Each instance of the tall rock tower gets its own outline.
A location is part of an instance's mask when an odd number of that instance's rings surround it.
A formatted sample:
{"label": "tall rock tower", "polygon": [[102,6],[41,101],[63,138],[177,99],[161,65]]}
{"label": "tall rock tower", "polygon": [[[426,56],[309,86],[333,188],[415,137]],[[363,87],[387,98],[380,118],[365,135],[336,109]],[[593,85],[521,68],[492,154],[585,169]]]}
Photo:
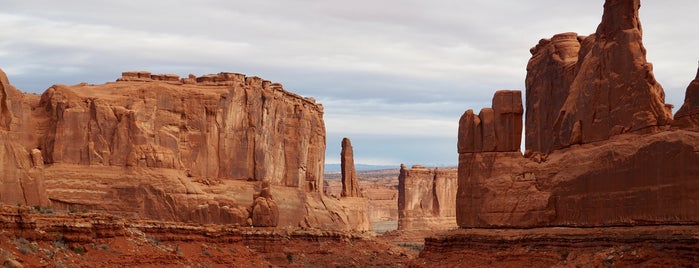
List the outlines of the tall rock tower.
{"label": "tall rock tower", "polygon": [[342,190],[341,197],[363,197],[359,189],[358,180],[354,164],[353,155],[353,149],[349,138],[343,138],[342,142],[341,161],[342,183]]}

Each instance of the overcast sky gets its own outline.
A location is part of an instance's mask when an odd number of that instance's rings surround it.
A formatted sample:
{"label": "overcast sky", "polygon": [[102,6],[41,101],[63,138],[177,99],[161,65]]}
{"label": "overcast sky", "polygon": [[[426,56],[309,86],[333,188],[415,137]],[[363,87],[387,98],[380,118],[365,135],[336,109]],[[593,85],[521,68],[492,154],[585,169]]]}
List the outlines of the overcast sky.
{"label": "overcast sky", "polygon": [[[459,117],[468,108],[478,109],[489,106],[494,91],[500,89],[523,89],[529,50],[540,40],[562,32],[593,33],[601,20],[604,1],[513,0],[351,1],[308,0],[250,1],[129,1],[39,1],[3,0],[0,16],[0,65],[14,85],[25,92],[40,93],[53,84],[102,83],[116,80],[124,70],[146,70],[156,73],[194,74],[200,75],[224,71],[242,73],[282,83],[287,90],[316,99],[324,105],[327,131],[327,163],[338,163],[341,137],[350,137],[354,146],[355,163],[396,165],[400,164],[453,165],[457,164],[456,137]],[[665,88],[668,103],[681,106],[687,84],[694,78],[699,57],[699,40],[693,19],[699,12],[699,1],[678,1],[644,0],[641,9],[645,45],[657,79]]]}

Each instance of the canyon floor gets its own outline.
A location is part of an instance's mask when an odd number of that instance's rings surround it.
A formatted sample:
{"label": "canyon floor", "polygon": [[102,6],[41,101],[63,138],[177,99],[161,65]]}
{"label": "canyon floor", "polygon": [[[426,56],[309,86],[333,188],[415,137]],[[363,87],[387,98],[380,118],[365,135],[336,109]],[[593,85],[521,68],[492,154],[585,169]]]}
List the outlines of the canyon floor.
{"label": "canyon floor", "polygon": [[699,225],[587,228],[485,229],[461,229],[438,232],[406,232],[392,231],[379,235],[369,232],[360,233],[332,232],[310,229],[282,229],[239,227],[226,225],[205,225],[120,218],[113,215],[75,211],[53,211],[45,208],[9,205],[1,205],[0,210],[0,261],[6,267],[154,267],[166,265],[170,267],[494,267],[633,267],[690,267],[699,262]]}

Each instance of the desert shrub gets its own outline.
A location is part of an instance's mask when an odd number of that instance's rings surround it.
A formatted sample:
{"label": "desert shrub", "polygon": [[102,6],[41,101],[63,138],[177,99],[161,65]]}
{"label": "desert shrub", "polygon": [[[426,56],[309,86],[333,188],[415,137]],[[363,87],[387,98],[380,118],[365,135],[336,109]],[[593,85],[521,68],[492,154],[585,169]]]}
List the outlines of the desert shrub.
{"label": "desert shrub", "polygon": [[105,244],[101,244],[97,246],[99,247],[97,248],[99,248],[105,251],[109,252],[110,250],[109,246]]}
{"label": "desert shrub", "polygon": [[151,236],[147,237],[147,240],[152,244],[156,246],[160,246],[162,242],[157,238],[153,237],[149,237]]}
{"label": "desert shrub", "polygon": [[18,244],[23,245],[29,244],[29,242],[26,238],[21,237],[19,238],[18,238],[14,241]]}
{"label": "desert shrub", "polygon": [[83,247],[81,246],[77,246],[73,248],[73,252],[78,253],[76,254],[81,254],[81,255],[85,253],[86,251],[87,250]]}
{"label": "desert shrub", "polygon": [[30,248],[26,245],[19,245],[18,248],[19,252],[25,255],[26,255],[32,252]]}
{"label": "desert shrub", "polygon": [[424,245],[413,243],[401,243],[403,244],[398,244],[398,246],[402,246],[401,247],[416,251],[421,251],[424,249]]}
{"label": "desert shrub", "polygon": [[561,255],[562,260],[567,260],[568,256],[569,256],[569,252],[567,251],[563,251],[560,253]]}

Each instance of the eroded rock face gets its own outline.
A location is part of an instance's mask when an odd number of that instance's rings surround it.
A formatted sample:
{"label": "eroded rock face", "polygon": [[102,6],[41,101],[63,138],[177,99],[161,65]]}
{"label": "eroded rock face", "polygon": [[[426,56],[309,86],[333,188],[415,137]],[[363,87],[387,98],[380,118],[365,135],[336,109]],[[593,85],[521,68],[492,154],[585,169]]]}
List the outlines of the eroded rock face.
{"label": "eroded rock face", "polygon": [[575,33],[563,33],[554,36],[550,39],[542,39],[536,47],[531,49],[532,55],[527,67],[526,88],[526,133],[525,146],[528,150],[549,152],[553,146],[553,128],[561,109],[569,94],[571,85],[577,73],[577,65],[581,42],[585,38],[579,36]]}
{"label": "eroded rock face", "polygon": [[409,169],[402,165],[399,177],[398,214],[398,230],[422,230],[449,229],[456,226],[455,217],[456,210],[454,205],[456,204],[457,169],[428,169],[419,165],[415,165]]}
{"label": "eroded rock face", "polygon": [[[73,209],[106,212],[123,216],[172,221],[267,226],[304,226],[340,230],[351,230],[350,224],[365,221],[351,218],[363,211],[366,216],[366,207],[358,207],[349,216],[343,202],[326,206],[319,191],[322,186],[325,148],[325,131],[322,105],[284,90],[280,84],[239,74],[225,73],[180,79],[175,75],[159,75],[146,72],[125,72],[117,82],[98,85],[80,84],[72,86],[54,85],[41,95],[23,94],[11,87],[4,76],[0,77],[2,92],[0,135],[0,201],[8,203],[26,203],[30,205],[49,205],[56,209]],[[253,198],[255,185],[264,178],[269,180],[270,198]]]}
{"label": "eroded rock face", "polygon": [[641,0],[607,0],[605,4],[603,19],[596,32],[588,37],[577,36],[573,33],[556,35],[550,40],[543,40],[531,51],[533,55],[528,65],[527,84],[527,150],[545,153],[575,144],[586,143],[606,140],[615,135],[654,128],[667,125],[672,122],[671,108],[664,103],[664,91],[654,78],[651,64],[647,62],[645,49],[642,43],[642,32],[638,14]]}
{"label": "eroded rock face", "polygon": [[691,164],[699,160],[699,136],[695,131],[675,130],[646,135],[624,134],[600,144],[586,144],[552,152],[544,162],[538,162],[531,158],[524,158],[518,153],[485,153],[460,155],[459,188],[457,199],[457,220],[461,227],[511,227],[526,228],[546,226],[594,226],[660,224],[683,224],[699,221],[699,213],[692,208],[699,198],[699,168]]}
{"label": "eroded rock face", "polygon": [[22,94],[11,85],[4,72],[0,69],[0,194],[0,202],[11,204],[21,204],[45,206],[49,203],[46,195],[43,172],[43,160],[33,158],[34,152],[27,149],[21,144],[32,136],[21,132],[23,128],[21,121],[25,116]]}
{"label": "eroded rock face", "polygon": [[523,108],[522,104],[521,91],[507,90],[501,90],[496,92],[493,98],[493,108],[483,108],[478,115],[475,115],[472,110],[467,110],[462,116],[460,120],[459,127],[458,152],[463,153],[486,152],[504,152],[519,151],[521,143],[522,121]]}
{"label": "eroded rock face", "polygon": [[[697,132],[670,128],[669,106],[664,104],[662,88],[653,78],[651,65],[646,61],[638,18],[639,1],[606,0],[603,20],[596,33],[588,37],[581,37],[571,33],[557,35],[550,40],[542,40],[532,51],[533,56],[528,65],[527,88],[527,159],[518,152],[487,151],[485,146],[478,150],[463,150],[462,144],[469,144],[476,121],[468,111],[460,123],[459,138],[459,182],[456,213],[459,227],[484,227],[527,228],[549,226],[600,226],[697,223],[699,214],[694,208],[699,197],[699,168],[693,164],[699,162],[699,136]],[[686,120],[693,106],[693,97],[689,98],[678,121]]]}
{"label": "eroded rock face", "polygon": [[240,180],[270,178],[273,184],[300,188],[309,191],[319,191],[323,172],[325,141],[325,131],[322,119],[322,106],[284,91],[280,86],[258,78],[226,73],[206,77],[214,80],[192,85],[160,80],[132,80],[130,73],[125,73],[120,82],[103,85],[53,86],[42,95],[40,106],[49,119],[41,144],[46,163],[185,169],[193,176],[210,177]]}
{"label": "eroded rock face", "polygon": [[354,164],[353,153],[353,149],[349,138],[343,138],[342,142],[341,159],[342,186],[342,190],[341,197],[362,197]]}
{"label": "eroded rock face", "polygon": [[684,129],[695,130],[699,130],[699,71],[698,69],[696,78],[690,83],[686,90],[686,93],[684,103],[677,112],[674,117],[673,125]]}
{"label": "eroded rock face", "polygon": [[259,227],[275,227],[278,225],[279,217],[279,208],[271,193],[270,184],[268,180],[263,180],[261,183],[261,189],[259,193],[254,196],[254,200],[252,208],[251,217],[252,226]]}

